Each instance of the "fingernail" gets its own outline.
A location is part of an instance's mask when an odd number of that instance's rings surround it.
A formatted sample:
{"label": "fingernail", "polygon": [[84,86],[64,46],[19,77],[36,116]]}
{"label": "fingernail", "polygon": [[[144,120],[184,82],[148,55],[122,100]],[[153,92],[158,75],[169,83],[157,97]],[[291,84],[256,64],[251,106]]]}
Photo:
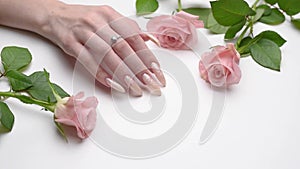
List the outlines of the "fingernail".
{"label": "fingernail", "polygon": [[158,46],[161,47],[159,40],[154,36],[151,34],[146,32],[142,33],[147,36],[150,40]]}
{"label": "fingernail", "polygon": [[157,63],[153,62],[152,61],[151,66],[153,72],[156,76],[159,82],[159,84],[163,87],[167,86],[166,85],[166,81],[164,76],[160,68]]}
{"label": "fingernail", "polygon": [[127,85],[129,88],[130,95],[131,94],[134,96],[142,96],[143,93],[141,89],[138,85],[131,77],[127,76],[126,75],[124,80]]}
{"label": "fingernail", "polygon": [[159,86],[157,84],[153,79],[154,78],[152,78],[146,73],[144,73],[142,77],[144,82],[148,87],[151,93],[151,94],[159,96],[161,95],[161,91]]}
{"label": "fingernail", "polygon": [[125,93],[126,91],[120,84],[116,82],[109,78],[106,78],[106,82],[109,86],[115,90],[120,92],[121,93]]}

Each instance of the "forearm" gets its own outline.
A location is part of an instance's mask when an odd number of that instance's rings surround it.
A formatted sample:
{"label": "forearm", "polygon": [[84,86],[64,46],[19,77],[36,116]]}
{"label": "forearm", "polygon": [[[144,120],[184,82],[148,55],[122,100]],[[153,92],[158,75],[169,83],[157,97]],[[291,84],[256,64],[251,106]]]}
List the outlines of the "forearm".
{"label": "forearm", "polygon": [[0,0],[0,25],[4,25],[7,26],[26,30],[38,33],[40,33],[42,29],[47,23],[47,19],[53,9],[57,7],[62,3],[56,0]]}

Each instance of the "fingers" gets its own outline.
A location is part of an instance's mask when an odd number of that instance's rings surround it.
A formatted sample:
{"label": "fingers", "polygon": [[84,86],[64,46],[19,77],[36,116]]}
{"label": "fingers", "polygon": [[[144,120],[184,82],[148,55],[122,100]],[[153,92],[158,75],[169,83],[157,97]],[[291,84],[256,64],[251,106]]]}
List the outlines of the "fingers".
{"label": "fingers", "polygon": [[127,86],[128,91],[134,96],[140,96],[142,95],[142,91],[138,84],[136,83],[134,74],[131,71],[127,66],[126,63],[121,60],[118,55],[115,54],[113,50],[110,50],[105,56],[102,63],[101,64],[105,70],[112,72],[113,79],[115,79],[125,86]]}
{"label": "fingers", "polygon": [[161,47],[159,40],[151,34],[146,32],[142,32],[140,35],[143,40],[146,41],[150,40],[158,46]]}
{"label": "fingers", "polygon": [[[159,42],[156,39],[151,36],[141,33],[141,32],[137,24],[132,20],[124,17],[122,18],[114,21],[110,23],[110,26],[119,34],[123,36],[126,41],[133,50],[148,69],[153,73],[154,73],[157,78],[162,86],[166,86],[166,81],[164,76],[160,68],[159,62],[157,60],[151,51],[149,50],[144,41],[144,39],[149,40],[147,39],[154,41],[155,43]],[[124,44],[120,43],[120,46],[123,47],[122,45]],[[125,27],[121,25],[129,25]]]}
{"label": "fingers", "polygon": [[93,56],[91,54],[85,47],[78,43],[74,47],[74,49],[77,49],[77,53],[76,51],[77,54],[78,52],[77,59],[95,78],[98,81],[102,84],[108,87],[110,87],[122,93],[125,93],[126,91],[120,84],[113,80],[109,74],[102,68],[98,66],[98,65],[95,61]]}
{"label": "fingers", "polygon": [[127,66],[121,59],[111,48],[107,43],[96,34],[90,35],[90,38],[87,40],[86,45],[91,54],[95,57],[94,61],[97,65],[101,65],[101,69],[102,68],[112,76],[113,81],[118,82],[123,86],[125,86],[128,91],[134,96],[141,96],[142,94],[142,90],[134,80],[134,75]]}
{"label": "fingers", "polygon": [[114,51],[116,55],[118,55],[139,80],[144,83],[144,87],[148,88],[151,93],[155,95],[161,95],[160,87],[152,77],[151,73],[144,63],[137,55],[133,49],[130,46],[124,39],[119,39],[113,44],[112,45],[111,37],[115,35],[117,35],[117,33],[113,31],[110,27],[105,27],[98,31],[97,33],[101,39],[102,39],[108,43],[111,43],[113,51]]}
{"label": "fingers", "polygon": [[152,73],[154,73],[157,78],[162,86],[164,86],[166,85],[166,81],[164,76],[160,68],[159,62],[157,60],[153,54],[148,48],[141,37],[139,35],[135,35],[126,39],[126,40],[136,53],[142,61]]}
{"label": "fingers", "polygon": [[117,55],[119,55],[123,60],[126,65],[131,68],[131,70],[136,76],[139,80],[143,82],[152,94],[157,95],[161,95],[160,87],[152,77],[151,73],[148,69],[140,59],[137,55],[131,48],[125,40],[120,40],[119,42],[112,46]]}
{"label": "fingers", "polygon": [[[137,25],[134,21],[128,19],[128,24],[122,19],[118,22],[112,22],[112,25],[99,25],[102,26],[96,33],[87,30],[77,29],[76,36],[81,43],[85,45],[85,51],[82,55],[81,63],[94,66],[85,66],[89,71],[96,72],[95,75],[98,81],[107,86],[114,88],[119,91],[123,91],[121,87],[125,90],[129,91],[134,96],[142,96],[142,91],[137,83],[146,88],[152,93],[156,95],[161,95],[160,87],[157,82],[160,82],[161,86],[165,86],[165,79],[161,70],[160,71],[160,66],[157,60],[152,53],[147,47],[142,37],[138,34],[140,31]],[[125,39],[119,38],[113,44],[112,37],[120,35]],[[106,80],[108,75],[111,80]]]}

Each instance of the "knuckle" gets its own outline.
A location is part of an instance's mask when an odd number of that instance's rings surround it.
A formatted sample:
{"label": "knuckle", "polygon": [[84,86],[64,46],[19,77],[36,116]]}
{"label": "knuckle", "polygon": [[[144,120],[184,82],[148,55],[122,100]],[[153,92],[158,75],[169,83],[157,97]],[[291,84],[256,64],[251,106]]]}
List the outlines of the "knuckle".
{"label": "knuckle", "polygon": [[65,52],[69,54],[74,55],[76,54],[74,49],[74,45],[76,41],[74,39],[72,36],[68,35],[69,36],[65,36],[62,40],[62,45],[61,43],[62,48]]}
{"label": "knuckle", "polygon": [[78,25],[81,25],[84,27],[87,26],[93,29],[97,28],[96,27],[96,23],[95,22],[97,17],[95,13],[94,12],[90,12],[85,15],[83,16],[82,17],[80,20],[80,23],[83,23]]}
{"label": "knuckle", "polygon": [[129,44],[134,45],[143,43],[143,40],[139,37],[141,36],[135,35],[127,38],[126,39],[126,40]]}
{"label": "knuckle", "polygon": [[140,28],[137,23],[137,22],[131,19],[128,19],[128,21],[131,25],[132,27],[138,30],[140,30]]}
{"label": "knuckle", "polygon": [[104,12],[111,12],[115,10],[111,7],[112,6],[107,5],[102,5],[99,9],[99,11]]}

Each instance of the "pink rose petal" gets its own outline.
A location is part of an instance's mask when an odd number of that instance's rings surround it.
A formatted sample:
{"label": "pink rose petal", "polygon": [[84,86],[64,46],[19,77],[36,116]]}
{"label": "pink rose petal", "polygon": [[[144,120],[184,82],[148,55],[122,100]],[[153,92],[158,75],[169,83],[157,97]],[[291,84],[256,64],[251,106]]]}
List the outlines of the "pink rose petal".
{"label": "pink rose petal", "polygon": [[241,71],[239,67],[240,54],[239,56],[239,54],[232,43],[230,43],[225,46],[214,46],[211,52],[207,52],[202,55],[202,59],[199,63],[199,71],[202,78],[209,83],[215,86],[220,87],[224,87],[239,83],[239,82],[241,78]]}
{"label": "pink rose petal", "polygon": [[96,116],[97,118],[96,109],[98,103],[97,99],[94,97],[89,97],[84,100],[81,98],[83,98],[85,93],[81,92],[77,94],[77,95],[69,97],[66,103],[62,102],[62,103],[58,102],[55,109],[54,114],[56,119],[54,120],[57,122],[65,125],[72,126],[76,128],[78,137],[82,139],[89,137],[90,133],[92,132],[95,127],[96,123]]}

